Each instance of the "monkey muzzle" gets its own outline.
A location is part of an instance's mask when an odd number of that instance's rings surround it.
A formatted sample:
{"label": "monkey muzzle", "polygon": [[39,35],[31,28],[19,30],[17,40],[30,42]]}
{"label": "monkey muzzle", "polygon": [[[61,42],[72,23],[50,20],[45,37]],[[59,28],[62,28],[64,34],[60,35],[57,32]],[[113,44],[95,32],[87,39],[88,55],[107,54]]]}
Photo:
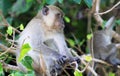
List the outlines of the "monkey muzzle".
{"label": "monkey muzzle", "polygon": [[63,29],[65,27],[64,22],[63,20],[60,20],[55,23],[55,27],[59,29]]}

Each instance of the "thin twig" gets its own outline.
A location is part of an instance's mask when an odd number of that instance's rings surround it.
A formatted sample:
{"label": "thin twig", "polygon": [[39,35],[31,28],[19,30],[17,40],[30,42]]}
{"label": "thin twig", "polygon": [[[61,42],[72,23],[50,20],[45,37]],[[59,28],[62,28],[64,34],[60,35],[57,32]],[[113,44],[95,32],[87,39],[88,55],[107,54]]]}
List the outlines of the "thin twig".
{"label": "thin twig", "polygon": [[14,50],[13,47],[8,48],[8,47],[0,43],[0,48],[4,51],[6,52],[1,53],[0,56],[1,56],[7,53],[7,52],[15,54],[16,50],[15,52],[15,48]]}
{"label": "thin twig", "polygon": [[110,12],[120,4],[120,1],[116,3],[113,7],[108,10],[104,12],[99,13],[95,13],[95,15],[101,15],[106,14]]}
{"label": "thin twig", "polygon": [[[2,18],[5,25],[6,26],[10,26],[10,25],[6,20],[3,15],[1,11],[0,10],[0,14]],[[22,33],[20,31],[13,27],[12,26],[13,30],[14,30],[18,33]]]}
{"label": "thin twig", "polygon": [[4,61],[0,60],[0,64],[1,62],[4,69],[14,70],[16,70],[20,71],[20,68],[17,66],[12,65],[8,64],[7,65]]}
{"label": "thin twig", "polygon": [[[75,52],[76,51],[71,50],[74,55],[78,57],[81,61],[81,63],[87,66],[87,64],[84,59]],[[95,73],[94,69],[89,66],[88,65],[87,69],[92,72],[94,76],[98,76],[96,72]]]}
{"label": "thin twig", "polygon": [[99,13],[99,8],[100,10],[99,6],[100,8],[100,0],[93,0],[93,5],[92,9],[93,7],[92,12],[93,10],[93,15],[94,17],[97,22],[97,25],[98,23],[101,27],[102,26],[103,20],[99,14],[95,14],[95,13]]}

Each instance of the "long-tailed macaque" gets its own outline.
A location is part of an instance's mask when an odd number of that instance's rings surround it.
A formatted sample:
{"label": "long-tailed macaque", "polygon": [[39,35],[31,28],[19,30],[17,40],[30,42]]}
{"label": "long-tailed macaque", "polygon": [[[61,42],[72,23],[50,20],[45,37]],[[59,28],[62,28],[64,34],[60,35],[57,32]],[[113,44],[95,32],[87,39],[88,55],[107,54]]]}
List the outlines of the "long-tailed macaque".
{"label": "long-tailed macaque", "polygon": [[113,65],[117,65],[120,64],[120,60],[116,57],[117,55],[117,48],[115,43],[112,43],[112,38],[114,37],[115,33],[112,29],[113,29],[114,17],[111,17],[106,24],[104,29],[99,31],[96,31],[94,34],[93,40],[94,38],[93,42],[93,46],[94,54],[95,58],[98,58],[106,61]]}
{"label": "long-tailed macaque", "polygon": [[[116,38],[120,37],[120,36],[116,35],[115,31],[113,31],[113,27],[115,18],[113,17],[111,17],[107,22],[105,25],[104,29],[100,30],[94,32],[93,37],[93,46],[94,56],[95,58],[100,59],[106,61],[116,67],[120,64],[120,61],[117,57],[117,51],[118,47],[117,46],[118,44],[112,42],[112,38]],[[89,72],[87,76],[92,76],[92,73]],[[94,67],[96,70],[97,66],[97,63],[95,63]]]}
{"label": "long-tailed macaque", "polygon": [[[20,35],[20,39],[19,37],[18,42],[19,48],[21,48],[23,44],[27,43],[31,46],[32,50],[31,50],[26,54],[31,57],[32,57],[33,61],[33,67],[35,71],[37,76],[54,76],[58,75],[61,71],[62,68],[60,67],[64,66],[65,63],[73,58],[71,53],[68,50],[67,46],[65,42],[63,31],[64,27],[63,16],[64,15],[62,11],[57,7],[52,5],[48,6],[46,6],[40,11],[38,13],[27,25],[25,29],[24,29]],[[53,45],[50,44],[48,47],[45,43],[44,45],[45,41],[47,44],[47,40],[51,40],[56,43],[55,49],[49,48]],[[20,63],[18,61],[18,66],[20,66],[21,70],[26,71],[25,67]],[[20,50],[17,54],[17,60],[20,54]]]}

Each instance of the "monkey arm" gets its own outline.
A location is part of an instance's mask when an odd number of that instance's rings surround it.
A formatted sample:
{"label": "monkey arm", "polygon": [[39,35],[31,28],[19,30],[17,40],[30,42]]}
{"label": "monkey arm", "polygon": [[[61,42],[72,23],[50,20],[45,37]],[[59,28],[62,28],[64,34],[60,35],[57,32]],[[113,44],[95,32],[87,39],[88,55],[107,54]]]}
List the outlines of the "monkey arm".
{"label": "monkey arm", "polygon": [[44,40],[44,44],[48,46],[48,47],[57,51],[59,51],[58,47],[55,41],[53,40],[55,39],[49,39],[45,41]]}
{"label": "monkey arm", "polygon": [[[44,42],[48,47],[58,51],[60,51],[58,48],[57,43],[52,39],[48,39],[50,40],[47,40]],[[73,57],[72,51],[75,51],[71,48],[67,48],[66,52],[67,50],[70,56],[71,55],[69,59],[69,61],[70,63],[74,61],[77,61],[77,63],[80,63],[80,59],[76,57]]]}
{"label": "monkey arm", "polygon": [[118,41],[119,43],[120,41],[120,36],[117,32],[113,31],[112,32],[113,37],[112,35],[112,37]]}
{"label": "monkey arm", "polygon": [[58,62],[58,63],[63,64],[67,61],[68,61],[68,58],[66,56],[59,54],[60,53],[50,48],[44,44],[40,44],[42,45],[39,47],[41,49],[35,49],[35,51],[45,56],[47,56],[51,57]]}

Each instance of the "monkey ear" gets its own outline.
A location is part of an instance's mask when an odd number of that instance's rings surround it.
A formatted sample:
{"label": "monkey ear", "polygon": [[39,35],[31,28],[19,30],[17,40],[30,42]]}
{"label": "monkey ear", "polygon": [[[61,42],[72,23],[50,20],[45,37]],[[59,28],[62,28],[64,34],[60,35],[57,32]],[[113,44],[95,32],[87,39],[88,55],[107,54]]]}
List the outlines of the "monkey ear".
{"label": "monkey ear", "polygon": [[44,6],[42,10],[42,14],[44,15],[48,15],[49,13],[49,8],[46,6]]}

